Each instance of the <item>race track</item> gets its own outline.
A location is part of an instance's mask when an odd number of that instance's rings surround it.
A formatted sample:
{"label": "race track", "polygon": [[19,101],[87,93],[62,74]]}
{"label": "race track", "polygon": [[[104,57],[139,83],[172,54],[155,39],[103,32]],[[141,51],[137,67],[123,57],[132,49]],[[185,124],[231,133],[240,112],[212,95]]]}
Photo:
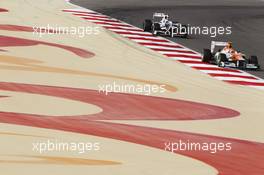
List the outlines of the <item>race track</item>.
{"label": "race track", "polygon": [[[71,2],[80,5],[89,9],[97,11],[141,28],[143,20],[152,17],[153,12],[163,12],[168,13],[173,21],[179,21],[185,24],[189,24],[193,26],[232,26],[232,35],[220,35],[214,38],[203,35],[191,35],[189,39],[176,38],[172,40],[184,45],[198,52],[202,52],[203,48],[210,48],[210,43],[212,40],[225,41],[231,41],[234,43],[234,47],[248,55],[257,55],[259,58],[259,62],[262,68],[264,68],[264,51],[263,47],[264,43],[264,37],[263,33],[264,23],[264,2],[255,0],[256,1],[246,0],[219,1],[199,0],[199,2],[193,0],[183,1],[162,1],[158,0],[148,1],[136,1],[128,0],[124,1],[120,0],[110,0],[106,6],[104,1],[100,0],[95,2],[87,0],[72,0]],[[250,71],[248,72],[262,78],[264,77],[264,73],[263,69],[260,71]]]}

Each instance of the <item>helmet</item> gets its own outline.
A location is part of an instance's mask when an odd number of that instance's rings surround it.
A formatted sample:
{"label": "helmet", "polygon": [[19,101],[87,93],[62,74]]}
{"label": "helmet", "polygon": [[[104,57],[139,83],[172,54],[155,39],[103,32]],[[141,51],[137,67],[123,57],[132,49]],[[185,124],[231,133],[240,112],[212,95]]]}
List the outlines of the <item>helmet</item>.
{"label": "helmet", "polygon": [[228,41],[230,42],[227,42],[227,46],[228,48],[232,48],[232,42]]}

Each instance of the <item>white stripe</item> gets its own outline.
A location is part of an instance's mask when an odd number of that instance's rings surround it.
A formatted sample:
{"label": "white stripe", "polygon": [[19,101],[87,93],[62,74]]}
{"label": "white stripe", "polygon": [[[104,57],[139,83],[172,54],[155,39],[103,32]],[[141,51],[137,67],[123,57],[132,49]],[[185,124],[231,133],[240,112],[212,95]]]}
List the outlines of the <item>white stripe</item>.
{"label": "white stripe", "polygon": [[[244,76],[253,77],[252,75],[245,72],[238,73],[234,72],[219,71],[215,70],[198,70],[207,74],[225,74],[232,75],[237,76],[235,75],[240,76]],[[218,79],[221,80],[227,80],[227,79],[228,78],[239,78],[239,77],[226,77],[226,78],[226,79],[220,79],[222,78],[220,77],[224,77],[226,76],[213,76],[213,77]],[[250,79],[244,78],[245,79],[249,80]],[[259,80],[254,80],[257,81]]]}
{"label": "white stripe", "polygon": [[[194,61],[201,62],[200,59],[195,58],[191,58],[179,57],[167,57],[168,59],[177,61],[180,60],[186,61],[184,60],[189,61]],[[185,64],[187,63],[182,63]]]}
{"label": "white stripe", "polygon": [[[153,41],[141,39],[130,39],[136,42],[145,43],[153,43]],[[168,45],[172,43],[165,42],[161,42],[155,41],[155,44],[167,44],[165,45],[169,44]]]}
{"label": "white stripe", "polygon": [[[153,49],[165,49],[173,51],[175,50],[175,51],[179,50],[184,51],[192,51],[187,48],[175,48],[177,47],[173,48],[172,47],[168,47],[164,46],[166,47],[162,46],[150,46],[146,45],[145,47],[147,47]],[[177,46],[176,44],[175,46]]]}
{"label": "white stripe", "polygon": [[[82,18],[85,18],[83,19],[88,20],[100,22],[111,22],[112,24],[113,21],[123,24],[123,23],[118,20],[114,19],[106,18],[108,19],[104,18],[94,17],[83,16]],[[89,19],[84,19],[86,18],[91,18]]]}
{"label": "white stripe", "polygon": [[186,63],[182,63],[191,67],[217,67],[217,66],[209,64],[200,64]]}
{"label": "white stripe", "polygon": [[174,51],[175,52],[169,51],[156,51],[162,54],[180,54],[190,56],[201,56],[201,55],[189,53],[176,52]]}
{"label": "white stripe", "polygon": [[251,79],[236,77],[228,77],[221,76],[217,77],[214,77],[219,80],[232,81],[243,81],[248,82],[259,83],[263,83],[263,81]]}
{"label": "white stripe", "polygon": [[[175,43],[169,42],[155,42],[154,44],[159,44],[166,45],[161,47],[164,47],[169,46],[167,47],[172,46],[170,47],[180,46]],[[141,43],[146,47],[149,47],[151,45],[147,45],[148,43],[152,44],[154,43],[150,41],[143,42],[141,41],[137,41]],[[146,44],[146,45],[143,44],[147,43]]]}
{"label": "white stripe", "polygon": [[254,77],[255,78],[261,81],[264,81],[264,80],[260,78],[246,72],[242,71],[241,70],[241,75],[246,76]]}
{"label": "white stripe", "polygon": [[[119,25],[127,25],[120,22],[116,21],[118,22],[114,22],[99,20],[89,19],[85,19],[86,21],[95,22],[93,23],[98,22],[102,22],[112,25],[110,24]],[[99,23],[99,25],[100,25],[100,24]]]}
{"label": "white stripe", "polygon": [[131,34],[133,35],[129,34],[119,34],[126,37],[138,37],[144,39],[144,38],[151,39],[156,39],[163,40],[163,38],[152,36],[145,36],[135,35]]}
{"label": "white stripe", "polygon": [[105,15],[99,14],[84,13],[72,12],[73,15],[81,17],[90,17],[97,18],[95,17],[106,19],[110,19],[110,17]]}
{"label": "white stripe", "polygon": [[231,72],[225,71],[211,70],[199,70],[202,72],[209,74],[223,74],[238,75],[247,75],[241,72]]}
{"label": "white stripe", "polygon": [[[100,16],[96,17],[90,16],[84,14],[82,15],[75,15],[82,18],[86,18],[84,17],[89,18],[94,18],[91,20],[98,20],[96,19],[101,20],[113,20],[111,19],[107,17],[108,18],[104,17],[98,17]],[[91,19],[87,19],[85,20],[89,20]]]}
{"label": "white stripe", "polygon": [[90,13],[88,12],[96,13],[97,13],[97,12],[87,9],[82,8],[84,9],[79,8],[77,9],[63,9],[67,11],[64,12],[72,13],[74,12],[67,12],[70,11],[76,11],[73,13],[77,12],[75,13],[80,12],[85,12]]}

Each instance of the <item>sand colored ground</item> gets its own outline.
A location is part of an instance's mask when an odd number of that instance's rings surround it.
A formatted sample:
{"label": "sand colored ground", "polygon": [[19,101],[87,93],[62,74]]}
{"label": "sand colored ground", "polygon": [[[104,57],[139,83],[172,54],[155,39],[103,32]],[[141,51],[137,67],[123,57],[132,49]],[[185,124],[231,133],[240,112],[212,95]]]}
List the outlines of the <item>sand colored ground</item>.
{"label": "sand colored ground", "polygon": [[[162,94],[153,94],[156,96],[186,100],[220,106],[233,109],[240,112],[240,116],[235,118],[211,120],[189,121],[121,121],[125,123],[165,129],[191,132],[260,142],[264,142],[262,125],[264,112],[263,106],[264,102],[264,95],[262,91],[248,87],[236,86],[219,81],[174,61],[168,60],[160,55],[104,29],[100,28],[100,35],[91,35],[81,38],[76,36],[58,35],[52,35],[39,38],[28,32],[23,32],[0,30],[0,35],[22,38],[76,47],[94,53],[95,57],[83,58],[66,50],[41,44],[34,46],[12,47],[0,47],[7,52],[0,52],[0,82],[11,82],[98,90],[99,85],[115,82],[119,83],[142,84],[146,83],[159,85],[165,83],[167,91]],[[203,162],[144,146],[111,139],[52,130],[5,124],[1,124],[0,131],[1,144],[0,155],[1,169],[8,174],[21,174],[21,169],[25,166],[30,168],[30,174],[46,174],[46,170],[55,171],[59,174],[70,174],[74,173],[83,174],[90,172],[97,174],[170,174],[178,172],[182,174],[216,174],[216,170]],[[61,11],[66,8],[74,8],[61,0],[44,1],[24,0],[9,1],[5,0],[0,3],[2,8],[8,9],[9,12],[0,13],[1,17],[0,24],[9,24],[25,26],[43,25],[80,26],[96,26]],[[77,115],[95,113],[100,112],[100,108],[93,105],[82,104],[81,102],[73,101],[41,95],[36,95],[7,91],[0,91],[0,96],[10,96],[1,98],[0,111],[25,113],[43,115]],[[81,141],[99,141],[103,148],[98,152],[93,152],[88,155],[68,153],[49,153],[44,159],[42,164],[37,164],[33,161],[41,159],[39,154],[32,152],[32,141],[51,138]],[[23,174],[28,174],[29,172],[23,168]],[[17,162],[29,160],[32,162]],[[50,110],[53,106],[57,110]]]}
{"label": "sand colored ground", "polygon": [[[51,130],[5,124],[1,124],[0,130],[1,140],[0,163],[1,170],[7,174],[44,174],[50,172],[56,171],[57,174],[71,174],[75,173],[82,174],[92,173],[105,175],[103,174],[152,174],[155,170],[155,173],[166,174],[175,173],[179,171],[187,175],[198,174],[214,175],[216,171],[204,163],[181,156],[155,149],[119,141],[84,135]],[[41,154],[32,151],[32,143],[39,142],[46,142],[48,138],[50,141],[77,142],[100,142],[100,148],[99,152],[93,151],[83,154],[79,154],[75,152],[52,152]],[[55,157],[60,160],[55,161],[47,160],[45,157]],[[159,168],[161,162],[166,163],[166,167],[162,168]],[[39,163],[38,162],[46,159],[46,161]]]}

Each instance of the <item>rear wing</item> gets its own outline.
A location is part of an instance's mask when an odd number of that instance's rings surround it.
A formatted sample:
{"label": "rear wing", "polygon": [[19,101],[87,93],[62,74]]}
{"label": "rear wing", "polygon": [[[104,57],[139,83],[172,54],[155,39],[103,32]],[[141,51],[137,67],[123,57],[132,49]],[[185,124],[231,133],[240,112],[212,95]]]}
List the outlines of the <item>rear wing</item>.
{"label": "rear wing", "polygon": [[213,53],[216,46],[226,46],[227,44],[227,42],[226,42],[212,41],[211,44],[211,53]]}
{"label": "rear wing", "polygon": [[164,18],[165,17],[169,17],[168,14],[163,13],[159,13],[155,12],[153,15],[153,18],[158,17]]}
{"label": "rear wing", "polygon": [[153,14],[153,17],[164,17],[166,15],[163,13],[157,13],[157,12]]}

